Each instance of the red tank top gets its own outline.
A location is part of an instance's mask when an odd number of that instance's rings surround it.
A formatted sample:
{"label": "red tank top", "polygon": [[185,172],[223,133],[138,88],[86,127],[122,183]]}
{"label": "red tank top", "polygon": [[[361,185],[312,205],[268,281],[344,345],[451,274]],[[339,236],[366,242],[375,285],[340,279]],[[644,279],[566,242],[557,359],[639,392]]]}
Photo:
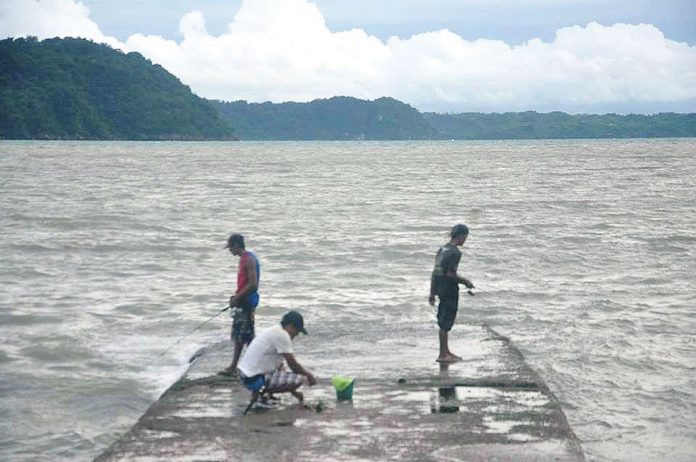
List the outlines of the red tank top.
{"label": "red tank top", "polygon": [[240,258],[238,266],[237,283],[237,288],[236,293],[239,293],[249,282],[247,275],[247,273],[244,268],[248,260],[253,259],[253,257],[251,253],[247,251],[244,251]]}

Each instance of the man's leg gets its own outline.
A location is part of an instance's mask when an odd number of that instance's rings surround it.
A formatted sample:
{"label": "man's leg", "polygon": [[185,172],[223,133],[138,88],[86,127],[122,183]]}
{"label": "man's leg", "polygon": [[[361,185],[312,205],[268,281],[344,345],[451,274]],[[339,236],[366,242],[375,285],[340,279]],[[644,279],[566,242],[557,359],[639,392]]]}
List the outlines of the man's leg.
{"label": "man's leg", "polygon": [[297,391],[293,391],[289,392],[298,400],[298,403],[303,403],[304,399],[304,397],[302,393]]}
{"label": "man's leg", "polygon": [[266,381],[265,392],[273,394],[274,393],[284,393],[289,392],[300,402],[304,401],[302,393],[296,391],[301,385],[308,383],[308,379],[306,376],[292,372],[288,372],[277,370],[270,375],[266,377]]}
{"label": "man's leg", "polygon": [[[451,302],[451,323],[449,329],[450,331],[454,323],[457,315],[458,309],[458,291]],[[461,357],[451,352],[448,345],[447,338],[445,344],[446,348],[447,356],[457,361],[462,359]]]}
{"label": "man's leg", "polygon": [[441,329],[439,331],[439,351],[438,362],[446,359],[448,355],[449,351],[448,344],[448,331]]}
{"label": "man's leg", "polygon": [[234,343],[234,350],[232,362],[229,367],[225,369],[225,372],[231,374],[236,375],[238,361],[239,361],[243,347],[251,342],[255,336],[254,323],[254,315],[253,310],[246,308],[242,308],[244,309],[235,311],[231,335],[231,339]]}
{"label": "man's leg", "polygon": [[439,355],[437,359],[438,362],[453,362],[461,360],[461,357],[454,354],[449,350],[448,341],[448,334],[452,327],[456,316],[458,302],[457,297],[453,297],[440,297],[440,302],[438,306],[438,314],[437,314],[439,330]]}
{"label": "man's leg", "polygon": [[228,372],[236,374],[237,366],[241,353],[243,347],[243,343],[239,340],[234,340],[234,352],[232,361],[229,367],[226,369]]}

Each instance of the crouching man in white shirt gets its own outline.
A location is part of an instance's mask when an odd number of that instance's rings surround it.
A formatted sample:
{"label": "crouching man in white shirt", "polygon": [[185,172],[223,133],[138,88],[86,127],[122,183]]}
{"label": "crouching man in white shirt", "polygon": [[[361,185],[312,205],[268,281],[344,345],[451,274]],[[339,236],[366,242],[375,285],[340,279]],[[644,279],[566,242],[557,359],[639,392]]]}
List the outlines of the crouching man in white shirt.
{"label": "crouching man in white shirt", "polygon": [[[238,366],[239,375],[245,387],[253,392],[255,396],[262,390],[264,394],[284,393],[289,392],[301,402],[303,401],[303,395],[295,390],[304,384],[313,385],[317,382],[315,376],[298,363],[293,354],[292,341],[299,333],[307,334],[301,314],[294,310],[286,313],[282,318],[280,325],[266,330],[256,337],[249,345]],[[284,359],[292,372],[285,371],[283,365]]]}

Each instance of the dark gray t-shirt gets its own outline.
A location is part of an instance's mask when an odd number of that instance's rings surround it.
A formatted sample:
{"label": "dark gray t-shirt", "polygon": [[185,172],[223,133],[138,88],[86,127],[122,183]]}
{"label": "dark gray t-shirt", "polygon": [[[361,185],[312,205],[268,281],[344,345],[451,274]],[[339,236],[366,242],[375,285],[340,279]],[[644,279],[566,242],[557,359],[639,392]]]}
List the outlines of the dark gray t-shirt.
{"label": "dark gray t-shirt", "polygon": [[461,256],[460,249],[449,243],[441,247],[438,251],[435,258],[435,263],[432,275],[435,293],[441,296],[446,296],[454,291],[458,291],[458,282],[456,278],[448,277],[447,273],[452,271],[456,273]]}

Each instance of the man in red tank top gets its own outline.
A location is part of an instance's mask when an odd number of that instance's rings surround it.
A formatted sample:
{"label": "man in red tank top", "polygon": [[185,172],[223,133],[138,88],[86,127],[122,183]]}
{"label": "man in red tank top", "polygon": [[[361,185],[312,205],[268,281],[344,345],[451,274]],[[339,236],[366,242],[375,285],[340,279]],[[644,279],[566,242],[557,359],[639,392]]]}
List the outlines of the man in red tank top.
{"label": "man in red tank top", "polygon": [[230,312],[233,318],[231,334],[231,339],[234,344],[234,355],[230,366],[223,371],[223,374],[236,375],[237,366],[243,347],[251,342],[255,336],[254,327],[254,314],[259,301],[258,289],[260,274],[260,267],[256,257],[252,252],[245,250],[244,236],[235,233],[229,236],[226,247],[234,255],[240,257],[237,276],[237,287],[234,295],[230,296]]}

